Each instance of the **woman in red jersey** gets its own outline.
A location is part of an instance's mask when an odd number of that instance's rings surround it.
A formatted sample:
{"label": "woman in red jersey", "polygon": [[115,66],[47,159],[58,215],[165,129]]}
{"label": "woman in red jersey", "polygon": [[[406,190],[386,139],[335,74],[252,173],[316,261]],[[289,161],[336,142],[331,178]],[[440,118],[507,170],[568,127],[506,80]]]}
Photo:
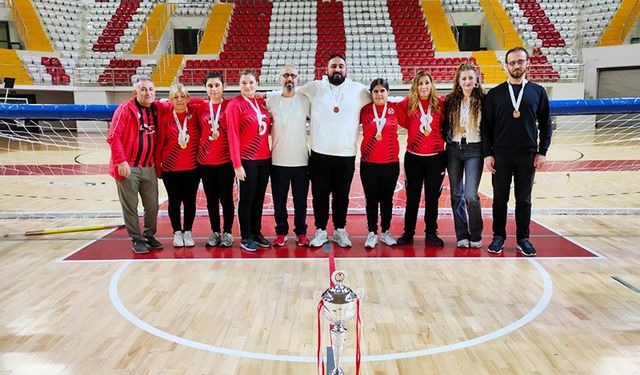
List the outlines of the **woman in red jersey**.
{"label": "woman in red jersey", "polygon": [[373,102],[366,105],[361,109],[360,120],[363,130],[363,139],[361,145],[360,175],[364,190],[366,201],[367,224],[369,233],[365,242],[365,248],[374,248],[378,242],[378,206],[380,207],[381,225],[381,233],[380,240],[387,245],[395,245],[396,241],[390,231],[393,203],[393,196],[399,173],[399,160],[398,125],[404,126],[406,116],[398,103],[388,102],[389,85],[386,79],[379,78],[371,82],[370,89]]}
{"label": "woman in red jersey", "polygon": [[226,120],[231,158],[236,176],[239,181],[239,193],[238,214],[242,239],[241,246],[244,250],[254,252],[260,247],[270,247],[271,243],[265,239],[261,232],[262,211],[270,172],[271,156],[268,139],[271,123],[264,99],[256,98],[257,82],[255,73],[249,70],[241,72],[239,83],[241,94],[230,101],[226,110]]}
{"label": "woman in red jersey", "polygon": [[424,71],[419,71],[413,79],[409,97],[400,103],[407,116],[406,126],[408,133],[407,145],[404,160],[406,183],[406,206],[404,228],[404,233],[397,240],[398,246],[411,243],[415,234],[416,224],[421,192],[423,185],[425,192],[425,241],[428,246],[443,246],[444,242],[437,235],[438,200],[440,196],[446,164],[445,146],[441,133],[441,125],[444,118],[444,104],[436,95],[435,89],[431,75]]}
{"label": "woman in red jersey", "polygon": [[[168,196],[168,211],[174,234],[173,246],[178,247],[190,247],[195,245],[191,232],[196,212],[196,196],[200,179],[196,162],[196,156],[199,144],[199,130],[197,117],[188,106],[189,94],[182,84],[177,84],[172,87],[169,94],[169,99],[173,109],[160,111],[157,143],[160,163],[158,174],[163,180]],[[184,211],[184,226],[181,222],[180,209],[182,204]]]}
{"label": "woman in red jersey", "polygon": [[[207,207],[212,234],[206,242],[206,246],[218,246],[231,247],[234,239],[231,233],[234,217],[233,185],[235,175],[231,160],[225,115],[225,111],[229,101],[223,99],[224,87],[224,79],[221,73],[214,71],[207,74],[204,84],[209,99],[199,103],[198,115],[201,133],[197,159],[207,201]],[[221,232],[220,211],[219,206],[222,204],[224,224]]]}

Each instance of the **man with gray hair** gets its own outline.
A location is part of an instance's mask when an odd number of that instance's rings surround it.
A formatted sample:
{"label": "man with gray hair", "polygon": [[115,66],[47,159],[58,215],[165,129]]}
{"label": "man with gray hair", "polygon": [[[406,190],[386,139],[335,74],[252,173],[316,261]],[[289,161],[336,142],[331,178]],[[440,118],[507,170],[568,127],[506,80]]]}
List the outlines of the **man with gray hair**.
{"label": "man with gray hair", "polygon": [[307,97],[296,93],[295,88],[298,82],[298,70],[290,65],[285,65],[280,72],[279,81],[283,88],[279,91],[268,94],[266,105],[273,118],[272,129],[272,156],[271,183],[274,207],[274,213],[276,224],[276,239],[272,242],[276,246],[285,246],[289,227],[286,203],[290,184],[292,192],[294,207],[294,231],[296,235],[296,242],[298,246],[308,246],[309,242],[306,236],[307,227],[306,220],[307,200],[309,184],[308,169],[309,152],[307,142],[306,122],[310,112],[310,103]]}
{"label": "man with gray hair", "polygon": [[[162,249],[162,244],[154,238],[157,228],[158,198],[158,184],[156,172],[156,128],[158,124],[158,109],[155,103],[155,86],[148,76],[138,76],[134,82],[133,89],[134,97],[120,105],[116,110],[111,122],[107,138],[111,151],[109,173],[116,181],[119,199],[121,204],[125,226],[132,241],[132,250],[138,254],[146,254],[150,249]],[[141,234],[138,216],[138,194],[141,198],[144,210],[144,228]]]}

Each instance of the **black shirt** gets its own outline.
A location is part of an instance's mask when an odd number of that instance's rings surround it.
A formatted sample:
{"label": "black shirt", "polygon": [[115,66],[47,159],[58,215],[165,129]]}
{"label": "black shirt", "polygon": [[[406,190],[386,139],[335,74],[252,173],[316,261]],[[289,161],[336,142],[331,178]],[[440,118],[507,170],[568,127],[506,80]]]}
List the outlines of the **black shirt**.
{"label": "black shirt", "polygon": [[[492,156],[498,153],[515,153],[530,152],[546,155],[552,137],[552,127],[549,108],[549,100],[544,87],[529,81],[525,86],[525,91],[519,108],[520,118],[513,117],[514,107],[510,98],[507,81],[488,91],[482,111],[481,130],[481,136],[484,156]],[[522,84],[512,86],[516,100],[522,88]]]}

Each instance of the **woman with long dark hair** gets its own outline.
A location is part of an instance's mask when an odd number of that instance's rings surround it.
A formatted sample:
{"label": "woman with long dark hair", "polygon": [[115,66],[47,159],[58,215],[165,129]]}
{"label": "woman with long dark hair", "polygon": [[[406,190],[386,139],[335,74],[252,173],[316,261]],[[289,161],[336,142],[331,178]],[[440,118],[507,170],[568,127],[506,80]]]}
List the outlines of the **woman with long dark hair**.
{"label": "woman with long dark hair", "polygon": [[478,188],[482,173],[483,165],[482,145],[480,131],[481,113],[485,95],[478,78],[476,68],[470,61],[458,65],[452,92],[445,98],[446,118],[443,134],[444,139],[447,144],[448,172],[451,194],[451,204],[453,213],[457,244],[461,248],[480,248],[482,244],[482,234],[483,226]]}
{"label": "woman with long dark hair", "polygon": [[241,248],[247,251],[255,252],[260,247],[270,247],[271,243],[265,239],[261,232],[262,211],[270,172],[271,160],[271,154],[268,140],[271,124],[271,120],[263,98],[256,98],[257,82],[255,72],[248,70],[241,72],[239,85],[241,94],[230,101],[226,111],[226,118],[229,140],[230,152],[235,174],[239,181],[239,194],[238,213],[241,235]]}
{"label": "woman with long dark hair", "polygon": [[[229,100],[225,100],[223,96],[224,90],[224,79],[221,73],[214,71],[207,74],[204,83],[208,98],[199,105],[199,115],[201,134],[197,158],[207,201],[207,207],[212,234],[206,242],[206,246],[218,246],[231,247],[234,239],[231,233],[234,217],[233,185],[235,175],[230,157],[229,144],[225,113]],[[224,224],[221,232],[220,205],[222,205]]]}

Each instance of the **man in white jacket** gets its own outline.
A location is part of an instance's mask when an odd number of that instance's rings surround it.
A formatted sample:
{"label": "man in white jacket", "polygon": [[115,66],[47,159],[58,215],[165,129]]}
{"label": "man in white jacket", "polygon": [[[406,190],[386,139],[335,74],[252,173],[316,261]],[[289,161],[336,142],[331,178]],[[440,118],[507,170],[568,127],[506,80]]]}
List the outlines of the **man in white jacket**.
{"label": "man in white jacket", "polygon": [[334,230],[333,241],[342,247],[351,247],[351,242],[345,229],[350,187],[355,168],[356,145],[361,108],[372,100],[368,88],[360,83],[354,82],[347,78],[346,59],[338,53],[330,56],[327,68],[327,75],[320,80],[310,82],[299,88],[297,92],[308,97],[311,104],[311,153],[309,161],[315,224],[317,231],[310,243],[311,247],[319,247],[329,241],[326,229],[329,216],[329,197],[332,196],[332,211]]}

